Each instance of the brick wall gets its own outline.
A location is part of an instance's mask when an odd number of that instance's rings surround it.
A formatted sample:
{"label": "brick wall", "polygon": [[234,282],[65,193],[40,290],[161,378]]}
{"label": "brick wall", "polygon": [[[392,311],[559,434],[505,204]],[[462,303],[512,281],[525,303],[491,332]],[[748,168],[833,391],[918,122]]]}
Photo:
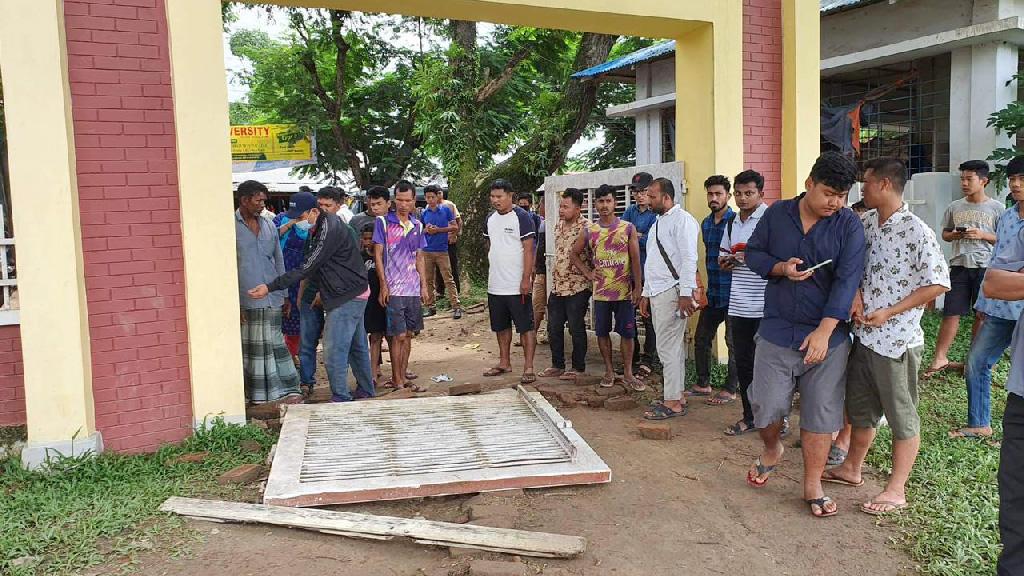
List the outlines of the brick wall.
{"label": "brick wall", "polygon": [[[743,13],[743,81],[744,113],[744,166],[758,171],[765,177],[765,197],[771,201],[783,196],[781,188],[782,138],[782,106],[783,58],[781,0],[744,0]],[[791,190],[783,194],[788,197],[797,191]]]}
{"label": "brick wall", "polygon": [[0,426],[13,426],[25,424],[26,420],[24,391],[23,372],[19,327],[15,326],[0,326]]}
{"label": "brick wall", "polygon": [[181,440],[191,431],[192,422],[185,311],[184,279],[168,42],[164,0],[68,0],[64,1],[75,138],[82,235],[89,316],[96,423],[108,449],[123,451],[150,451],[165,442]]}

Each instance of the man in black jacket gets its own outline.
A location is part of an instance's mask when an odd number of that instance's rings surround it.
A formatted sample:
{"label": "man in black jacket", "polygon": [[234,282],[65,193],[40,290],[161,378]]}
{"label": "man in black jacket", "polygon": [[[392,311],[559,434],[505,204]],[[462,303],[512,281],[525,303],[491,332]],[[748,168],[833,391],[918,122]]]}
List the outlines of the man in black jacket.
{"label": "man in black jacket", "polygon": [[269,292],[282,289],[311,276],[319,289],[325,315],[324,349],[325,363],[332,392],[332,401],[339,402],[352,400],[346,379],[349,365],[357,382],[357,397],[363,398],[375,396],[369,357],[369,352],[363,317],[369,292],[366,271],[355,232],[335,214],[312,209],[309,216],[315,222],[305,260],[301,266],[249,291],[251,298],[262,298]]}

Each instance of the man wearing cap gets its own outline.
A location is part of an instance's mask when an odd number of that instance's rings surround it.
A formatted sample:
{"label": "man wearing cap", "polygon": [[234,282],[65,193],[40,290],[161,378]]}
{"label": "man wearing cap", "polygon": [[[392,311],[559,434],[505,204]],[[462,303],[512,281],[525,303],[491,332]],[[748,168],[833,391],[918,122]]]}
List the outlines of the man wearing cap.
{"label": "man wearing cap", "polygon": [[[648,193],[648,188],[653,180],[652,175],[644,171],[634,174],[629,187],[633,194],[633,204],[626,210],[621,219],[632,224],[636,230],[639,243],[641,268],[641,275],[646,262],[647,252],[647,234],[656,221],[657,216],[651,208]],[[644,342],[642,354],[638,336],[633,351],[634,372],[642,377],[647,370],[640,368],[646,364],[657,364],[656,337],[654,326],[650,316],[638,316],[644,328]]]}
{"label": "man wearing cap", "polygon": [[271,221],[261,216],[268,192],[267,186],[251,180],[240,183],[235,196],[239,207],[235,213],[236,250],[242,327],[241,334],[245,396],[250,403],[263,403],[281,401],[287,403],[300,402],[299,379],[293,360],[285,345],[281,329],[282,313],[281,309],[287,295],[282,286],[271,292],[263,292],[259,298],[250,298],[249,290],[264,285],[285,272],[284,259],[278,237],[278,232]]}

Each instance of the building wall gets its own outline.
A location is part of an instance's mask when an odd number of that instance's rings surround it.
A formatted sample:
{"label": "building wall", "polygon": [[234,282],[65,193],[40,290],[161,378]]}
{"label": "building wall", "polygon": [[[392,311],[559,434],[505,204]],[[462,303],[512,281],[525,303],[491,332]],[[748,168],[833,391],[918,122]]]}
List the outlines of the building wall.
{"label": "building wall", "polygon": [[744,168],[757,170],[765,177],[765,198],[772,200],[795,195],[797,190],[781,190],[782,172],[782,104],[783,58],[781,2],[777,0],[744,0],[743,15],[743,44]]}
{"label": "building wall", "polygon": [[23,373],[19,327],[14,325],[11,326],[0,326],[0,426],[13,426],[25,424],[26,420]]}
{"label": "building wall", "polygon": [[168,40],[164,0],[67,0],[64,4],[78,180],[79,201],[89,323],[96,425],[108,450],[145,451],[189,435],[192,423],[182,247]]}
{"label": "building wall", "polygon": [[[844,55],[979,23],[974,17],[974,0],[902,0],[896,3],[880,2],[825,16],[821,20],[821,59]],[[984,16],[980,10],[978,17]]]}

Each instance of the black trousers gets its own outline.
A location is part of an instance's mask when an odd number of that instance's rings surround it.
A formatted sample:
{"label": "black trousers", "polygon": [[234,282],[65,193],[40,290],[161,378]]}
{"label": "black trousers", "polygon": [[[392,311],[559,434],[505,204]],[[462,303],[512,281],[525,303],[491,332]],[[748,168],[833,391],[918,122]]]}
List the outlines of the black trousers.
{"label": "black trousers", "polygon": [[585,290],[572,296],[562,296],[550,294],[548,300],[548,336],[552,357],[552,366],[563,371],[566,367],[565,360],[565,339],[564,335],[565,325],[568,323],[572,344],[572,369],[578,372],[585,372],[588,341],[585,322],[591,294],[591,290]]}
{"label": "black trousers", "polygon": [[[727,318],[727,308],[708,308],[701,310],[695,334],[695,360],[697,376],[697,386],[706,387],[710,385],[710,373],[712,345],[715,339],[719,327]],[[726,342],[729,356],[728,365],[728,373],[724,387],[727,392],[735,394],[737,390],[736,368],[733,357],[733,350],[731,329],[727,322],[726,327]]]}
{"label": "black trousers", "polygon": [[[657,360],[656,335],[653,324],[652,317],[642,317],[637,310],[636,315],[637,322],[641,322],[644,328],[643,359],[649,362]],[[637,364],[641,362],[641,348],[638,337],[633,352],[633,363]]]}
{"label": "black trousers", "polygon": [[1024,573],[1024,398],[1014,393],[1009,393],[1003,423],[1004,435],[998,473],[998,483],[1000,499],[999,525],[1003,551],[998,563],[997,576],[1018,576]]}
{"label": "black trousers", "polygon": [[749,397],[749,389],[753,379],[755,353],[756,349],[755,336],[759,328],[761,318],[746,318],[734,316],[729,316],[727,320],[727,328],[731,328],[732,342],[732,357],[735,362],[736,375],[743,409],[743,420],[749,426],[753,427],[753,415]]}
{"label": "black trousers", "polygon": [[[453,276],[454,282],[459,293],[462,294],[458,254],[458,243],[448,245],[448,251],[451,268],[451,272]],[[445,284],[441,275],[440,269],[435,268],[435,289],[439,296],[445,296]]]}

